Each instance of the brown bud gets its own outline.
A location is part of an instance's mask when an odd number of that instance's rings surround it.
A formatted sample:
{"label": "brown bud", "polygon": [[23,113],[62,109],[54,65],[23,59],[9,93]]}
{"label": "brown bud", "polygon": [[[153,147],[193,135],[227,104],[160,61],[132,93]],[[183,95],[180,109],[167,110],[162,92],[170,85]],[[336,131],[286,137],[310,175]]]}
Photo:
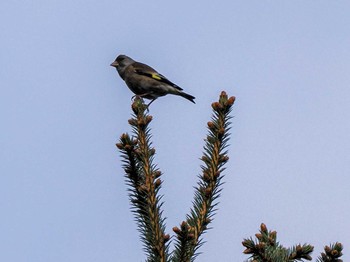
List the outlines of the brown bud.
{"label": "brown bud", "polygon": [[324,249],[326,253],[326,254],[330,255],[331,249],[329,246],[325,246]]}
{"label": "brown bud", "polygon": [[333,250],[332,249],[331,254],[333,257],[337,257],[339,253],[337,250]]}
{"label": "brown bud", "polygon": [[217,178],[220,176],[221,172],[219,171],[218,171],[213,175]]}
{"label": "brown bud", "polygon": [[212,104],[212,108],[216,111],[218,111],[222,109],[223,108],[221,104],[219,102],[215,102],[213,103]]}
{"label": "brown bud", "polygon": [[229,157],[226,155],[220,155],[219,159],[221,160],[219,161],[226,162],[229,160]]}
{"label": "brown bud", "polygon": [[225,132],[225,129],[224,128],[220,128],[218,131],[218,135],[220,139],[224,134]]}
{"label": "brown bud", "polygon": [[128,122],[130,125],[135,126],[137,125],[137,120],[132,118],[133,119],[129,119]]}
{"label": "brown bud", "polygon": [[212,189],[210,188],[205,188],[204,193],[206,197],[209,197],[212,193]]}
{"label": "brown bud", "polygon": [[275,240],[276,240],[277,232],[276,231],[272,231],[270,234],[270,237],[274,239]]}
{"label": "brown bud", "polygon": [[249,248],[248,248],[244,250],[243,253],[246,254],[251,254],[255,252],[251,249]]}
{"label": "brown bud", "polygon": [[147,115],[146,117],[146,121],[148,125],[152,120],[154,118],[150,115]]}
{"label": "brown bud", "polygon": [[140,119],[137,121],[137,125],[141,127],[142,128],[146,126],[147,124],[145,120],[146,119]]}
{"label": "brown bud", "polygon": [[234,96],[230,97],[227,101],[227,104],[230,106],[234,104],[236,98]]}
{"label": "brown bud", "polygon": [[261,231],[265,233],[269,232],[268,231],[266,226],[263,222],[260,227]]}
{"label": "brown bud", "polygon": [[181,223],[181,227],[182,231],[186,230],[187,232],[188,226],[188,225],[186,221],[184,221]]}
{"label": "brown bud", "polygon": [[211,181],[211,178],[209,174],[205,172],[204,174],[203,172],[203,177],[202,177],[204,181],[208,183],[209,182]]}
{"label": "brown bud", "polygon": [[151,154],[149,155],[154,155],[156,151],[155,148],[151,148],[149,152]]}
{"label": "brown bud", "polygon": [[155,182],[155,188],[158,188],[161,184],[162,183],[161,179],[158,178]]}
{"label": "brown bud", "polygon": [[124,147],[122,143],[118,143],[117,142],[116,147],[121,150],[125,148]]}
{"label": "brown bud", "polygon": [[170,235],[168,234],[164,235],[163,236],[164,242],[165,242],[169,241],[170,237]]}
{"label": "brown bud", "polygon": [[128,134],[124,133],[121,135],[121,139],[124,140],[128,139],[129,138]]}
{"label": "brown bud", "polygon": [[133,148],[128,144],[124,146],[124,149],[127,151],[129,151]]}
{"label": "brown bud", "polygon": [[261,241],[263,240],[263,238],[262,234],[258,233],[255,234],[255,235],[258,240]]}
{"label": "brown bud", "polygon": [[302,246],[300,244],[296,246],[296,251],[299,253],[303,252],[302,251]]}
{"label": "brown bud", "polygon": [[222,91],[220,95],[221,96],[227,96],[226,92],[224,91]]}
{"label": "brown bud", "polygon": [[206,156],[202,156],[201,159],[202,161],[207,162],[209,161],[208,157]]}
{"label": "brown bud", "polygon": [[176,234],[180,234],[181,232],[181,230],[177,227],[173,227],[172,229]]}
{"label": "brown bud", "polygon": [[154,171],[154,177],[157,178],[161,176],[161,171],[157,170],[158,171]]}
{"label": "brown bud", "polygon": [[207,124],[209,129],[213,130],[215,128],[215,124],[211,121],[210,120]]}

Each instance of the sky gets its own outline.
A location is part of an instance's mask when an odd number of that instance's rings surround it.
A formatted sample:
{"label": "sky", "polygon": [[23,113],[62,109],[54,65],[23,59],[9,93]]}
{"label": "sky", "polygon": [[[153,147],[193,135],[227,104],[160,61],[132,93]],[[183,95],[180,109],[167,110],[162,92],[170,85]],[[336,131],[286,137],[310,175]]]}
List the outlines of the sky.
{"label": "sky", "polygon": [[120,154],[115,146],[121,134],[132,131],[127,121],[131,115],[131,92],[110,65],[118,54],[125,54],[138,61],[149,64],[196,98],[196,105],[178,96],[166,96],[154,102],[150,108],[152,140],[157,152],[155,162],[164,174],[162,191],[168,233],[173,235],[171,228],[181,223],[190,209],[195,185],[199,174],[207,122],[211,116],[211,103],[217,100],[222,90],[237,98],[233,110],[229,156],[219,208],[197,261],[243,261],[248,258],[243,252],[242,240],[256,234],[262,222],[277,232],[278,242],[287,247],[300,243],[315,245],[314,260],[326,245],[338,241],[344,244],[344,262],[349,260],[350,236],[350,139],[350,73],[350,3],[346,1],[227,1],[106,1],[13,1],[0,1],[0,118],[1,122],[0,137],[0,199],[1,203],[0,230],[0,261],[32,262],[115,261],[144,261],[145,257],[129,203]]}

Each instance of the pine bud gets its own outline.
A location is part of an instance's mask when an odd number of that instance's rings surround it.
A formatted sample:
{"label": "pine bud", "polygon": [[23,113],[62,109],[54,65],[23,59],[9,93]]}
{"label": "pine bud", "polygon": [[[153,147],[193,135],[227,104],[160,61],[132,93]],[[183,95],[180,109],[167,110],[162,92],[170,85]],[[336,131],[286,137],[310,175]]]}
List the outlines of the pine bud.
{"label": "pine bud", "polygon": [[204,193],[207,198],[212,194],[212,189],[208,187],[209,188],[205,188]]}
{"label": "pine bud", "polygon": [[124,146],[124,150],[129,151],[133,148],[128,144]]}
{"label": "pine bud", "polygon": [[147,124],[145,119],[143,117],[141,120],[140,118],[137,122],[137,125],[142,128],[144,128]]}
{"label": "pine bud", "polygon": [[213,110],[218,111],[219,111],[223,108],[221,104],[219,102],[215,102],[211,104],[213,105],[212,106]]}
{"label": "pine bud", "polygon": [[124,149],[124,147],[122,143],[118,143],[117,142],[116,147],[120,150]]}
{"label": "pine bud", "polygon": [[225,133],[225,129],[224,128],[220,128],[218,131],[218,137],[221,139]]}
{"label": "pine bud", "polygon": [[156,151],[155,148],[151,148],[149,151],[150,155],[153,156],[154,155]]}
{"label": "pine bud", "polygon": [[263,222],[260,227],[260,228],[263,233],[267,233],[268,231],[266,226]]}
{"label": "pine bud", "polygon": [[124,140],[128,138],[128,134],[124,133],[121,135],[121,139]]}
{"label": "pine bud", "polygon": [[146,118],[146,123],[148,124],[152,121],[153,117],[151,115],[147,115]]}
{"label": "pine bud", "polygon": [[234,103],[236,98],[234,96],[230,97],[227,101],[227,105],[232,106]]}
{"label": "pine bud", "polygon": [[302,251],[302,246],[300,244],[296,246],[296,251],[299,253],[303,252]]}
{"label": "pine bud", "polygon": [[276,239],[277,232],[276,231],[272,231],[270,234],[270,237],[274,239],[275,241]]}
{"label": "pine bud", "polygon": [[169,234],[168,234],[164,235],[163,236],[164,242],[165,244],[168,240],[169,242],[170,236]]}
{"label": "pine bud", "polygon": [[262,234],[258,233],[255,234],[255,235],[258,240],[261,241],[263,240],[263,238]]}
{"label": "pine bud", "polygon": [[188,226],[187,222],[183,221],[181,224],[181,230],[183,231],[187,231],[188,227]]}
{"label": "pine bud", "polygon": [[324,251],[325,249],[326,254],[329,255],[331,254],[331,248],[329,246],[325,246]]}
{"label": "pine bud", "polygon": [[154,171],[154,177],[157,178],[161,176],[161,171],[157,170],[158,171]]}
{"label": "pine bud", "polygon": [[227,97],[227,95],[225,91],[222,91],[220,95],[220,96],[225,97]]}
{"label": "pine bud", "polygon": [[244,250],[243,253],[246,254],[251,254],[255,252],[251,249],[249,248],[248,248]]}
{"label": "pine bud", "polygon": [[212,130],[216,129],[215,128],[215,124],[211,121],[210,120],[207,124],[209,129]]}
{"label": "pine bud", "polygon": [[162,183],[161,179],[158,178],[155,182],[155,188],[158,188],[161,184]]}
{"label": "pine bud", "polygon": [[203,174],[203,180],[208,183],[209,182],[211,181],[211,178],[209,174],[205,172]]}
{"label": "pine bud", "polygon": [[337,250],[333,250],[332,249],[331,254],[333,257],[337,257],[339,253]]}
{"label": "pine bud", "polygon": [[175,233],[179,235],[182,231],[177,227],[173,227],[172,229]]}
{"label": "pine bud", "polygon": [[128,122],[130,125],[135,126],[137,125],[137,120],[132,118],[133,119],[129,119]]}
{"label": "pine bud", "polygon": [[220,176],[221,172],[219,171],[218,171],[213,175],[217,178]]}

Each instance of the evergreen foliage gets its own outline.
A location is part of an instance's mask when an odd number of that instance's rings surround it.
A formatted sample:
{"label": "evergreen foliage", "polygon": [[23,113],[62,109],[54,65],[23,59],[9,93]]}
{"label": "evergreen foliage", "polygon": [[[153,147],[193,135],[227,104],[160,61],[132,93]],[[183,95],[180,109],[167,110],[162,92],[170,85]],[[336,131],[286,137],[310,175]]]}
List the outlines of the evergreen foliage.
{"label": "evergreen foliage", "polygon": [[[266,225],[262,223],[260,227],[260,232],[255,235],[256,239],[254,242],[253,238],[245,239],[242,243],[246,249],[242,252],[251,256],[249,260],[248,258],[248,262],[286,262],[299,261],[312,260],[311,254],[313,251],[314,247],[310,245],[306,244],[300,245],[301,244],[296,245],[291,248],[286,248],[277,242],[277,231],[268,231]],[[342,255],[342,244],[337,242],[336,244],[329,246],[324,247],[326,253],[322,253],[316,262],[342,262],[342,260],[338,258]]]}
{"label": "evergreen foliage", "polygon": [[226,93],[222,92],[218,101],[212,104],[213,112],[212,121],[208,122],[208,134],[204,148],[202,171],[195,192],[193,207],[179,228],[174,226],[173,230],[177,236],[174,251],[169,255],[169,245],[170,235],[165,233],[165,223],[162,213],[162,197],[159,192],[162,184],[161,173],[153,162],[155,150],[152,146],[149,125],[153,118],[148,113],[148,109],[141,98],[137,97],[132,104],[133,116],[129,121],[133,131],[133,137],[123,133],[117,146],[122,155],[126,181],[133,213],[135,217],[147,257],[148,262],[164,262],[168,261],[181,262],[194,261],[198,253],[198,249],[203,243],[201,236],[208,229],[208,225],[212,220],[216,210],[217,202],[221,190],[224,165],[228,160],[226,148],[228,140],[229,123],[231,108],[235,100],[234,96],[229,98]]}
{"label": "evergreen foliage", "polygon": [[[212,222],[217,210],[218,201],[222,188],[222,182],[224,167],[228,160],[227,151],[231,118],[230,113],[236,97],[228,97],[224,90],[220,95],[218,102],[212,103],[213,114],[211,120],[207,123],[208,133],[205,142],[201,168],[203,172],[198,176],[199,180],[195,188],[193,205],[185,220],[178,226],[173,227],[175,244],[173,252],[169,252],[170,235],[165,233],[165,221],[162,208],[162,196],[160,190],[162,185],[161,172],[153,162],[155,154],[155,150],[152,146],[149,124],[152,120],[152,116],[148,114],[148,107],[140,97],[136,97],[132,105],[133,114],[129,122],[132,128],[133,135],[122,134],[119,141],[116,145],[121,152],[124,171],[131,204],[131,209],[134,215],[147,258],[146,262],[193,262],[199,254],[199,249],[204,243],[202,236],[208,229],[208,225]],[[287,249],[277,242],[277,231],[268,231],[265,224],[261,224],[259,233],[255,234],[256,240],[252,238],[245,239],[242,243],[245,248],[244,253],[250,255],[248,262],[286,262],[310,260],[313,246],[307,244],[301,245],[299,244]],[[342,262],[342,244],[338,242],[324,248],[325,252],[318,258],[316,262]]]}

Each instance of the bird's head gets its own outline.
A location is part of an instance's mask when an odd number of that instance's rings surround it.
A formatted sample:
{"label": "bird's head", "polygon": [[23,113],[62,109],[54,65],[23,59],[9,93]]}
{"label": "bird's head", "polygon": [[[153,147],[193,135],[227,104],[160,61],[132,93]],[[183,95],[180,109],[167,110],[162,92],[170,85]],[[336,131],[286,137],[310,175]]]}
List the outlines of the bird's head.
{"label": "bird's head", "polygon": [[120,75],[122,76],[124,74],[124,70],[130,65],[135,62],[134,60],[129,57],[125,55],[119,55],[115,60],[114,62],[110,64],[110,66],[115,67]]}

